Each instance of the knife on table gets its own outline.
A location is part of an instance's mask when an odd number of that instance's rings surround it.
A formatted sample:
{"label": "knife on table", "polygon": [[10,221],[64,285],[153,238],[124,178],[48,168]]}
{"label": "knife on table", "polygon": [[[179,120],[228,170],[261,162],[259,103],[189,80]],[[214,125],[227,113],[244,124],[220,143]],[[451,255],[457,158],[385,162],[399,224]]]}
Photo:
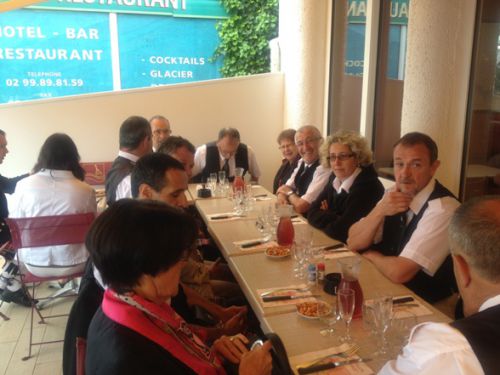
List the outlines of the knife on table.
{"label": "knife on table", "polygon": [[249,248],[260,245],[265,243],[264,241],[260,240],[257,241],[247,242],[243,244],[240,245],[240,247],[244,249]]}
{"label": "knife on table", "polygon": [[289,300],[307,298],[313,297],[317,297],[320,295],[280,295],[274,296],[270,295],[272,296],[263,296],[261,297],[264,303],[265,302],[269,302],[285,300]]}
{"label": "knife on table", "polygon": [[410,296],[407,297],[393,298],[393,305],[396,304],[403,304],[405,303],[414,301],[414,298]]}
{"label": "knife on table", "polygon": [[344,243],[340,243],[338,244],[326,246],[322,248],[323,251],[334,250],[342,248],[346,246]]}
{"label": "knife on table", "polygon": [[298,372],[300,375],[304,375],[322,371],[324,370],[331,369],[342,366],[357,363],[363,362],[367,362],[372,359],[369,359],[358,358],[356,359],[349,360],[345,361],[331,362],[328,363],[315,365],[307,367],[299,367],[297,368]]}

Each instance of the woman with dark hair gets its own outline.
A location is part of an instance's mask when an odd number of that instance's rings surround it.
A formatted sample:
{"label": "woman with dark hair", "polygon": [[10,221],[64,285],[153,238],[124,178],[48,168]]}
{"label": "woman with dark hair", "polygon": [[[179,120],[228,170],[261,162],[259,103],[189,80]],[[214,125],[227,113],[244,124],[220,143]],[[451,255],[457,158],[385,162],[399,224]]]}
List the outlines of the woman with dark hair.
{"label": "woman with dark hair", "polygon": [[383,195],[384,189],[373,166],[372,159],[372,153],[365,138],[354,132],[339,131],[328,137],[323,146],[323,165],[330,168],[333,174],[323,191],[309,209],[307,218],[311,225],[322,230],[329,236],[339,241],[346,242],[349,228],[353,224],[369,213]]}
{"label": "woman with dark hair", "polygon": [[177,293],[181,270],[195,243],[196,229],[194,219],[177,209],[155,201],[122,199],[116,202],[96,219],[87,236],[86,244],[95,265],[108,286],[101,307],[95,314],[90,326],[87,338],[86,373],[95,375],[132,374],[225,374],[223,360],[239,364],[239,374],[270,374],[272,363],[268,343],[253,352],[246,349],[247,339],[241,334],[230,337],[225,336],[215,341],[211,348],[203,342],[205,335],[203,329],[190,327],[170,306],[169,301]]}
{"label": "woman with dark hair", "polygon": [[[42,146],[32,175],[19,182],[13,197],[13,211],[11,216],[16,218],[46,216],[96,212],[96,202],[94,190],[87,184],[83,182],[84,172],[79,163],[80,158],[76,145],[68,135],[57,133],[48,137]],[[83,270],[88,254],[84,244],[71,244],[67,245],[49,246],[35,249],[25,248],[19,250],[19,259],[31,273],[41,277],[46,276],[66,276]]]}

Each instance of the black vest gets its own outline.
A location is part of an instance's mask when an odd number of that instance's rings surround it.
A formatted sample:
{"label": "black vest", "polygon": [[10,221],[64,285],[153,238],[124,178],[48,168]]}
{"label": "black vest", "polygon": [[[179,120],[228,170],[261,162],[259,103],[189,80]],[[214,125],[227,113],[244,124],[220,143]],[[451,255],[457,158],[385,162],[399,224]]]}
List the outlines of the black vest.
{"label": "black vest", "polygon": [[130,174],[133,168],[134,164],[131,160],[118,156],[114,161],[111,167],[106,176],[105,185],[105,190],[106,194],[107,204],[110,205],[116,201],[116,190],[121,181],[128,175]]}
{"label": "black vest", "polygon": [[284,159],[281,166],[278,170],[275,176],[273,183],[273,194],[276,194],[277,189],[282,185],[286,183],[291,176],[293,172],[297,166],[299,159],[300,161],[300,156],[297,155],[297,158],[291,163],[286,159]]}
{"label": "black vest", "polygon": [[[372,246],[384,255],[389,256],[398,256],[406,245],[410,239],[419,222],[428,206],[429,201],[449,196],[454,198],[454,195],[436,180],[435,188],[418,214],[413,217],[409,224],[405,226],[406,214],[404,213],[386,217],[384,223],[383,239],[381,243]],[[421,269],[412,279],[404,285],[431,304],[449,296],[457,291],[456,281],[454,277],[451,257],[449,254],[443,263],[436,272],[434,276],[430,276]]]}
{"label": "black vest", "polygon": [[471,346],[486,375],[493,375],[500,374],[500,305],[496,305],[485,310],[477,313],[466,318],[451,323],[452,326],[460,331],[465,337]]}
{"label": "black vest", "polygon": [[[201,176],[197,176],[193,181],[198,182],[206,182],[211,173],[216,173],[221,170],[220,161],[219,151],[217,147],[216,142],[211,142],[206,144],[206,163],[204,168],[202,171]],[[241,142],[238,147],[234,156],[235,158],[235,168],[244,168],[244,173],[245,175],[249,168],[248,155],[248,149],[246,145]],[[227,176],[231,182],[235,176]]]}
{"label": "black vest", "polygon": [[307,192],[309,186],[312,181],[314,173],[316,169],[319,165],[319,159],[313,163],[304,171],[306,167],[305,162],[302,162],[295,176],[294,180],[295,188],[295,192],[299,197],[303,195]]}

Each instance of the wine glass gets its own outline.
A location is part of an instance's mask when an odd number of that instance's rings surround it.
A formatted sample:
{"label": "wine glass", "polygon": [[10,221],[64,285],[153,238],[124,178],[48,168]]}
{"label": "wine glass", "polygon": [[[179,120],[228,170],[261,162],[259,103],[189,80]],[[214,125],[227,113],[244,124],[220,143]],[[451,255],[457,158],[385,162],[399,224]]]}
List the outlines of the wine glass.
{"label": "wine glass", "polygon": [[352,289],[339,289],[338,292],[338,302],[340,315],[346,326],[345,336],[340,340],[344,342],[350,343],[352,342],[352,338],[350,334],[350,326],[352,319],[354,311],[355,301],[355,291]]}
{"label": "wine glass", "polygon": [[386,332],[390,325],[392,317],[392,296],[384,295],[373,299],[372,306],[374,327],[376,331],[380,336],[381,340],[381,346],[378,352],[379,354],[383,355],[387,354],[387,347]]}

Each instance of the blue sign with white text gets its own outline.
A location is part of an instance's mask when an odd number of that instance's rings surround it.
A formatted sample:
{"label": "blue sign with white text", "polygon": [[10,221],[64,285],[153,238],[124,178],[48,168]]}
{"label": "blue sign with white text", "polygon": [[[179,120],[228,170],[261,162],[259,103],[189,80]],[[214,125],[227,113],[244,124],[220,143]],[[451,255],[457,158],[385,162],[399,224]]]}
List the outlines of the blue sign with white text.
{"label": "blue sign with white text", "polygon": [[108,14],[103,14],[60,11],[18,10],[0,14],[0,103],[80,94],[113,90]]}
{"label": "blue sign with white text", "polygon": [[157,16],[147,16],[118,14],[118,30],[120,50],[121,82],[123,88],[132,88],[161,85],[184,82],[188,82],[220,78],[221,58],[216,62],[210,62],[210,58],[213,54],[219,42],[219,38],[215,28],[216,20],[210,19],[185,19]]}

